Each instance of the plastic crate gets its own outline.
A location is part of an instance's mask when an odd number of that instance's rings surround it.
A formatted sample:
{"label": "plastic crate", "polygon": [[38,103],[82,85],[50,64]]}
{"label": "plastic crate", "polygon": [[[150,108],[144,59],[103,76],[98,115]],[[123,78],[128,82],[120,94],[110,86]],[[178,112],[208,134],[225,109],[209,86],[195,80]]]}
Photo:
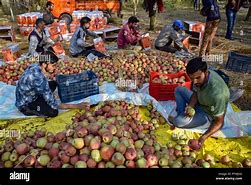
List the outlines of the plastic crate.
{"label": "plastic crate", "polygon": [[[174,74],[163,74],[155,72],[151,72],[150,74],[149,93],[149,94],[157,100],[160,101],[175,100],[174,92],[176,87],[180,86],[184,86],[188,88],[189,89],[191,89],[191,85],[192,83],[189,77],[185,72],[181,71],[181,72]],[[182,84],[165,84],[153,83],[153,79],[161,75],[162,76],[166,76],[170,78],[178,78],[182,76],[185,76],[185,80],[186,82],[181,85]]]}
{"label": "plastic crate", "polygon": [[230,52],[228,58],[227,64],[226,65],[226,69],[236,71],[236,72],[251,73],[251,56],[239,54],[234,52]]}
{"label": "plastic crate", "polygon": [[151,42],[150,37],[146,36],[148,37],[142,37],[139,42],[143,49],[147,49],[151,48]]}
{"label": "plastic crate", "polygon": [[82,99],[92,95],[99,94],[99,90],[98,79],[95,73],[91,71],[85,71],[85,72],[77,74],[65,75],[58,75],[56,76],[56,80],[58,83],[58,92],[61,102],[66,103]]}

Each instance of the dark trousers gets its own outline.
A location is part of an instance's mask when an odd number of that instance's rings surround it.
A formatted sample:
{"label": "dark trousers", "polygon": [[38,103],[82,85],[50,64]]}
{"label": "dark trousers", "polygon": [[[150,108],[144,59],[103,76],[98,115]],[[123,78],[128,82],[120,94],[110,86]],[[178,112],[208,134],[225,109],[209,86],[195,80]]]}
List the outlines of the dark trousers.
{"label": "dark trousers", "polygon": [[248,21],[251,14],[251,7],[249,7],[248,12],[246,16],[245,21]]}
{"label": "dark trousers", "polygon": [[194,10],[199,10],[200,8],[200,0],[194,0]]}
{"label": "dark trousers", "polygon": [[95,49],[93,48],[95,47],[89,47],[85,49],[85,50],[78,54],[74,55],[72,55],[73,57],[84,56],[86,57],[91,53],[99,58],[103,58],[107,56],[105,55],[104,54],[100,52]]}
{"label": "dark trousers", "polygon": [[232,39],[232,33],[234,26],[236,18],[236,16],[237,12],[234,10],[228,8],[226,9],[227,23],[227,32],[225,38],[230,39]]}
{"label": "dark trousers", "polygon": [[[39,95],[37,99],[34,101],[28,104],[27,107],[22,108],[20,111],[21,112],[25,115],[28,116],[34,116],[32,115],[43,117],[43,116],[48,117],[56,117],[58,114],[58,110],[56,109],[51,108],[44,99],[42,95]],[[49,86],[52,92],[54,92],[56,90],[57,86],[57,82],[55,81],[49,81]]]}
{"label": "dark trousers", "polygon": [[117,13],[118,17],[122,17],[121,18],[124,16],[120,13],[122,12],[123,4],[123,0],[119,0],[119,6],[118,15]]}
{"label": "dark trousers", "polygon": [[174,53],[179,50],[176,49],[176,48],[171,45],[173,41],[171,39],[165,46],[161,47],[155,46],[156,49],[162,51],[171,52],[169,53]]}

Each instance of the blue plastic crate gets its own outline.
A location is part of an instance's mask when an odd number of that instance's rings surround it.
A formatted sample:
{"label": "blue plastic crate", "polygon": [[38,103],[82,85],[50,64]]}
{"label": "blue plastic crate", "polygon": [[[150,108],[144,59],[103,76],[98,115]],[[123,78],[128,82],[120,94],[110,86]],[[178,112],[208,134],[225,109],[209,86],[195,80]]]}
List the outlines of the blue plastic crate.
{"label": "blue plastic crate", "polygon": [[251,56],[239,54],[234,52],[230,52],[228,58],[228,60],[226,65],[226,69],[236,71],[236,72],[251,73]]}
{"label": "blue plastic crate", "polygon": [[56,76],[56,80],[58,84],[58,92],[61,102],[66,103],[82,99],[92,95],[99,94],[99,90],[98,79],[95,73],[91,71],[85,71],[85,72],[77,74],[65,75],[58,75]]}

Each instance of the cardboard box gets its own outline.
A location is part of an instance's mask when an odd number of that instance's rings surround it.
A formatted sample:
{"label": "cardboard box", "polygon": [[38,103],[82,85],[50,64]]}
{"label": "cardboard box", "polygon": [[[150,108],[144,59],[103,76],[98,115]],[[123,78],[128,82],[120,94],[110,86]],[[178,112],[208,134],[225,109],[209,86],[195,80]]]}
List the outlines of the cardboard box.
{"label": "cardboard box", "polygon": [[59,42],[58,42],[52,46],[53,49],[57,56],[58,55],[65,55],[65,51],[61,43]]}
{"label": "cardboard box", "polygon": [[10,45],[9,45],[6,47],[2,49],[2,54],[4,58],[4,60],[7,64],[8,63],[16,62],[19,57],[21,56],[20,51],[20,49],[19,44],[12,44]]}
{"label": "cardboard box", "polygon": [[33,31],[35,27],[24,26],[20,26],[22,27],[19,27],[20,33],[22,36],[29,36],[29,34]]}
{"label": "cardboard box", "polygon": [[93,40],[95,49],[100,52],[105,53],[106,51],[105,45],[103,40],[101,39],[103,38],[98,37],[100,38],[97,38]]}

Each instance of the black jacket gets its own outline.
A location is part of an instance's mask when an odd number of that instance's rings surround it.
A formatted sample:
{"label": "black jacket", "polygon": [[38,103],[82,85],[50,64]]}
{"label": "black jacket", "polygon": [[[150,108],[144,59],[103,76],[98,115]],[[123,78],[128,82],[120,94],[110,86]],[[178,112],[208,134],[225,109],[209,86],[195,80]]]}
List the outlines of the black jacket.
{"label": "black jacket", "polygon": [[203,8],[201,9],[201,13],[202,15],[207,17],[206,21],[209,22],[207,21],[212,21],[217,20],[221,18],[220,14],[220,10],[218,5],[216,1],[217,0],[202,0]]}
{"label": "black jacket", "polygon": [[46,10],[46,11],[43,15],[43,19],[45,23],[45,25],[48,25],[54,23],[54,19],[56,19],[56,18],[50,11]]}

